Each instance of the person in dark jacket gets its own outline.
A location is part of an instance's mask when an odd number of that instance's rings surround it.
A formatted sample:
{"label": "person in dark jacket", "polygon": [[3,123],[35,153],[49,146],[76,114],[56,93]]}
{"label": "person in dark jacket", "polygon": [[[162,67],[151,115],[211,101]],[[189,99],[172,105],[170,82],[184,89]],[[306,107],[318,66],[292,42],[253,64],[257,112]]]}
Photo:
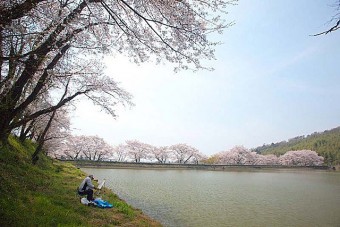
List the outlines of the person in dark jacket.
{"label": "person in dark jacket", "polygon": [[93,190],[98,188],[93,185],[92,180],[94,180],[94,178],[92,174],[88,176],[82,181],[82,182],[78,188],[78,194],[81,195],[87,195],[87,200],[91,202],[92,201],[94,200],[93,195]]}

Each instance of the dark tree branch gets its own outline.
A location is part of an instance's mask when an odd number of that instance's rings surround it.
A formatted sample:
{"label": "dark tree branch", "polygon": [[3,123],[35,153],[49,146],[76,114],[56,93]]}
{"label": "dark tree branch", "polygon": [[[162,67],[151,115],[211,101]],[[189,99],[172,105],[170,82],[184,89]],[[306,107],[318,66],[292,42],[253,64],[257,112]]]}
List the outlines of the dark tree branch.
{"label": "dark tree branch", "polygon": [[312,36],[317,36],[330,33],[331,32],[338,30],[340,27],[340,18],[335,25],[328,30],[314,35]]}
{"label": "dark tree branch", "polygon": [[71,101],[75,98],[80,95],[85,94],[91,91],[91,89],[87,89],[83,91],[79,91],[72,95],[64,99],[57,104],[57,105],[40,110],[14,123],[14,122],[10,124],[9,128],[12,129],[16,128],[27,122],[40,116],[44,114],[52,112],[57,109],[58,109],[67,103]]}
{"label": "dark tree branch", "polygon": [[13,20],[20,18],[24,16],[35,7],[38,3],[46,1],[47,0],[27,0],[23,2],[23,3],[15,5],[12,7],[8,9],[0,9],[0,27],[3,27],[7,25]]}

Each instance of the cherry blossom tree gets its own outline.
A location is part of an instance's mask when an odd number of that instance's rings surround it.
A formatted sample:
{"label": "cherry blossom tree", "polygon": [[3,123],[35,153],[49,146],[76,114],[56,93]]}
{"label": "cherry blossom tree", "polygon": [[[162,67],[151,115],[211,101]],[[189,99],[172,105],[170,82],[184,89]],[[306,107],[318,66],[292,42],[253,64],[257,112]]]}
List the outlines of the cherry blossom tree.
{"label": "cherry blossom tree", "polygon": [[[62,107],[62,108],[54,110],[52,113],[48,113],[40,116],[30,121],[25,124],[21,125],[16,134],[19,135],[19,140],[23,141],[28,138],[33,140],[37,142],[37,146],[35,151],[31,157],[34,164],[38,159],[38,155],[43,149],[46,155],[48,152],[52,152],[54,148],[58,146],[58,142],[69,135],[70,131],[70,120],[68,116],[68,110],[66,107]],[[46,96],[46,100],[37,100],[34,102],[34,106],[49,106],[50,101]],[[29,115],[32,108],[29,108],[22,113],[24,115]]]}
{"label": "cherry blossom tree", "polygon": [[[31,129],[31,134],[33,139],[38,142],[38,148],[40,144],[41,149],[43,148],[46,154],[49,152],[53,152],[53,148],[58,147],[59,142],[69,136],[70,136],[70,119],[68,113],[69,110],[67,108],[63,107],[51,113],[46,114],[39,117],[31,122],[34,122]],[[37,156],[40,151],[36,151],[38,152],[32,156]]]}
{"label": "cherry blossom tree", "polygon": [[254,164],[257,165],[279,165],[279,160],[277,156],[273,154],[266,155],[256,154]]}
{"label": "cherry blossom tree", "polygon": [[67,138],[64,144],[58,154],[59,157],[66,157],[66,159],[75,159],[73,160],[82,159],[94,161],[101,161],[109,159],[112,155],[113,151],[113,147],[108,144],[101,138],[97,136],[72,136]]}
{"label": "cherry blossom tree", "polygon": [[167,162],[171,160],[169,159],[173,156],[171,156],[171,151],[168,146],[163,146],[159,147],[152,147],[151,152],[154,158],[160,163],[167,163]]}
{"label": "cherry blossom tree", "polygon": [[151,151],[151,147],[149,144],[143,143],[139,141],[135,140],[130,140],[126,141],[126,147],[128,152],[128,156],[137,163],[141,162],[142,159],[147,159],[149,156]]}
{"label": "cherry blossom tree", "polygon": [[256,152],[253,152],[246,148],[242,146],[237,146],[227,151],[221,152],[219,155],[219,164],[223,164],[242,165],[252,165],[255,163],[256,157]]}
{"label": "cherry blossom tree", "polygon": [[175,162],[182,164],[185,164],[189,162],[191,158],[192,159],[199,156],[198,155],[199,151],[197,149],[186,144],[174,144],[176,145],[171,145],[169,148],[171,151],[175,159]]}
{"label": "cherry blossom tree", "polygon": [[123,144],[120,144],[114,147],[114,154],[116,155],[117,159],[118,162],[122,162],[126,161],[126,159],[128,155],[128,149],[127,145]]}
{"label": "cherry blossom tree", "polygon": [[45,138],[48,133],[49,130],[51,126],[53,120],[56,114],[57,109],[55,109],[52,113],[48,120],[46,125],[42,132],[41,133],[38,138],[37,144],[38,144],[32,156],[32,163],[35,164],[38,160],[39,159],[38,155],[42,150],[45,142]]}
{"label": "cherry blossom tree", "polygon": [[84,136],[83,139],[83,151],[82,151],[85,157],[85,159],[93,161],[101,161],[105,160],[109,157],[110,157],[113,151],[113,148],[109,145],[101,138],[97,136]]}
{"label": "cherry blossom tree", "polygon": [[197,150],[197,152],[194,152],[192,158],[190,159],[190,163],[197,164],[199,164],[203,162],[203,160],[206,160],[207,158],[207,156],[201,153]]}
{"label": "cherry blossom tree", "polygon": [[[16,134],[19,134],[19,138],[22,142],[26,139],[31,139],[37,141],[39,136],[45,127],[50,117],[50,113],[47,113],[33,119],[23,124],[15,130],[20,131]],[[19,118],[19,120],[28,116],[36,110],[34,109],[45,108],[50,106],[51,98],[47,95],[44,96],[40,98],[42,99],[37,99],[28,107],[30,108],[25,109],[18,118]]]}
{"label": "cherry blossom tree", "polygon": [[307,150],[299,150],[297,151],[289,151],[287,152],[283,155],[279,157],[279,160],[280,164],[284,165],[301,166],[318,166],[323,164],[324,158],[318,155],[315,151]]}
{"label": "cherry blossom tree", "polygon": [[272,154],[268,155],[264,155],[258,154],[249,150],[242,146],[237,146],[227,151],[221,152],[214,156],[214,160],[219,160],[214,163],[221,164],[244,165],[290,165],[295,166],[293,165],[301,166],[318,165],[322,165],[324,158],[320,156],[314,151],[307,150],[295,151],[290,151],[279,157]]}
{"label": "cherry blossom tree", "polygon": [[75,160],[80,159],[84,156],[82,155],[83,147],[83,140],[84,142],[83,136],[70,136],[66,138],[68,139],[63,140],[60,144],[59,149],[56,149],[54,153],[53,151],[53,155],[57,158],[62,159],[66,159]]}
{"label": "cherry blossom tree", "polygon": [[[231,24],[224,21],[220,14],[226,14],[225,9],[229,4],[235,4],[233,0],[192,1],[186,0],[143,1],[127,0],[81,0],[69,1],[20,0],[16,1],[0,1],[0,138],[4,143],[12,130],[19,127],[44,114],[51,113],[81,95],[86,97],[115,117],[114,110],[117,103],[130,103],[131,95],[122,89],[110,78],[103,74],[103,65],[100,54],[121,53],[130,57],[131,61],[138,63],[150,60],[160,61],[165,60],[172,62],[179,69],[195,69],[206,68],[199,63],[203,59],[214,59],[214,50],[216,43],[208,40],[208,34],[221,31]],[[43,94],[52,92],[60,95],[56,102],[47,108],[37,109],[30,114],[22,117],[21,113]]]}

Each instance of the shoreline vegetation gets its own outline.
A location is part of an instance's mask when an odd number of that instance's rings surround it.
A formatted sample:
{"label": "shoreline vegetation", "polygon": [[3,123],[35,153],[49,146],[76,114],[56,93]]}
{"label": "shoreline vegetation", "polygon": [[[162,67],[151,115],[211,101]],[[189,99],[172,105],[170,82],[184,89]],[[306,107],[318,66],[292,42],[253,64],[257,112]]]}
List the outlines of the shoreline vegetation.
{"label": "shoreline vegetation", "polygon": [[138,162],[140,163],[132,162],[125,162],[103,161],[76,160],[60,160],[63,162],[70,163],[80,168],[121,168],[144,169],[194,169],[198,170],[221,171],[225,171],[237,169],[239,170],[242,169],[308,169],[313,170],[311,169],[324,170],[335,170],[335,169],[339,170],[339,166],[335,167],[325,166],[296,166],[274,165],[232,165],[210,164],[183,164],[167,163],[169,164],[163,163],[154,163]]}
{"label": "shoreline vegetation", "polygon": [[0,144],[0,179],[1,183],[0,192],[0,226],[132,226],[147,226],[151,227],[162,226],[159,222],[143,214],[141,210],[133,208],[107,188],[103,188],[98,196],[114,205],[114,208],[108,209],[86,206],[80,203],[80,198],[75,191],[77,187],[86,174],[72,164],[52,159],[44,155],[39,155],[39,160],[36,165],[31,165],[31,155],[33,154],[36,144],[29,141],[22,143],[12,137],[7,145]]}

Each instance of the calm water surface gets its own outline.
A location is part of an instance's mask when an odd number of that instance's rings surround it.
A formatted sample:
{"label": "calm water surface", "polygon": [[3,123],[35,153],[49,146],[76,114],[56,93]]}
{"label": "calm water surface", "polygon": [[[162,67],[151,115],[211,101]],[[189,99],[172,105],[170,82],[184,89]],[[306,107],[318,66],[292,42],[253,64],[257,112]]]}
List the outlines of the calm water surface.
{"label": "calm water surface", "polygon": [[159,221],[165,226],[183,227],[232,226],[340,226],[340,173],[322,171],[280,170],[242,171],[223,172],[192,170],[157,170],[115,169],[103,169],[83,168],[85,172],[94,174],[98,179],[107,179],[106,187],[110,188],[123,199],[133,206],[142,210],[146,214]]}

